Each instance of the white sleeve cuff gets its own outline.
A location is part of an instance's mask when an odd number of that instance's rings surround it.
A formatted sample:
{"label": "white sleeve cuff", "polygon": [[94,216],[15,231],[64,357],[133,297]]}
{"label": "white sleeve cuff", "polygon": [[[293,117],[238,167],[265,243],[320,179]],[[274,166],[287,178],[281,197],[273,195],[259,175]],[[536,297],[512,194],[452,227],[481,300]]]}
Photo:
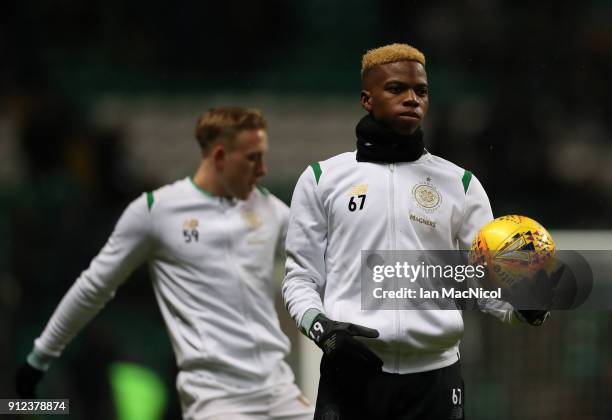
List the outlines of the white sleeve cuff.
{"label": "white sleeve cuff", "polygon": [[35,368],[43,371],[47,371],[54,360],[58,358],[55,356],[49,355],[41,352],[35,348],[33,348],[29,355],[28,355],[26,359],[28,364]]}

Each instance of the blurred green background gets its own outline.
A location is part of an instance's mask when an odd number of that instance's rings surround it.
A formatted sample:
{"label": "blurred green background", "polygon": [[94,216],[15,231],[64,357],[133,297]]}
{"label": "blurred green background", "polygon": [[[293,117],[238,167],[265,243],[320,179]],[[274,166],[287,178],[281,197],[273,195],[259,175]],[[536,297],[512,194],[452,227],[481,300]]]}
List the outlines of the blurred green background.
{"label": "blurred green background", "polygon": [[[196,118],[209,107],[232,104],[262,108],[270,123],[269,174],[262,183],[288,203],[299,173],[310,163],[355,148],[354,126],[363,113],[358,105],[360,57],[368,49],[392,42],[409,42],[425,52],[430,86],[430,112],[424,128],[428,150],[474,172],[486,188],[495,214],[523,213],[556,230],[606,231],[612,230],[612,104],[609,100],[612,68],[612,4],[603,0],[582,2],[473,0],[462,2],[388,1],[190,1],[180,2],[40,0],[5,4],[0,19],[0,323],[0,397],[14,397],[12,375],[64,293],[104,243],[122,209],[140,193],[193,173],[199,157],[193,133]],[[481,314],[467,314],[462,358],[467,392],[467,412],[470,419],[612,419],[612,380],[610,318],[606,312],[556,314],[547,326],[539,329],[510,329]],[[71,397],[73,418],[93,419],[138,418],[116,393],[143,378],[139,366],[155,376],[150,394],[159,403],[159,383],[167,395],[159,407],[159,418],[172,419],[181,415],[173,382],[176,372],[172,351],[144,269],[136,272],[97,319],[74,341],[46,378],[41,391],[45,397]],[[284,326],[296,344],[290,362],[300,367],[297,332],[280,304]],[[130,363],[131,369],[117,371],[117,363]]]}

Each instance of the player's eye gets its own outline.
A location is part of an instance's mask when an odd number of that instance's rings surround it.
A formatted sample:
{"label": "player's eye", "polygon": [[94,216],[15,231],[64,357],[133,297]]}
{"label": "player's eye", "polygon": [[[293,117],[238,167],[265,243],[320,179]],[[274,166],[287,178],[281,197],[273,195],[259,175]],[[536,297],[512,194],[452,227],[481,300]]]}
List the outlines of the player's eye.
{"label": "player's eye", "polygon": [[385,90],[393,94],[399,94],[402,90],[402,86],[398,84],[391,84],[386,86]]}
{"label": "player's eye", "polygon": [[415,91],[417,95],[423,97],[428,95],[428,87],[426,86],[420,86],[416,88]]}

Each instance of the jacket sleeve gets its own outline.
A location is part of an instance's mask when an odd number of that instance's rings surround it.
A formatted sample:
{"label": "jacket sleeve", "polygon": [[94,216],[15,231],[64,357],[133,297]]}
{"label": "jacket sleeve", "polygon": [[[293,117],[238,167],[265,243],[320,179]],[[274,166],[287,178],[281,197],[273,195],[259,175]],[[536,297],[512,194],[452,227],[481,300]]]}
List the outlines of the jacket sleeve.
{"label": "jacket sleeve", "polygon": [[325,254],[327,243],[327,218],[318,193],[318,183],[311,168],[307,168],[300,177],[295,188],[291,204],[286,246],[287,257],[286,264],[286,274],[282,287],[283,297],[288,310],[300,328],[302,332],[307,332],[316,314],[324,311],[321,297],[326,283]]}
{"label": "jacket sleeve", "polygon": [[59,357],[67,344],[104,306],[114,295],[116,290],[136,267],[145,261],[148,255],[150,242],[150,216],[146,195],[142,195],[128,206],[120,218],[107,242],[100,252],[92,261],[88,269],[81,274],[63,298],[54,312],[41,335],[34,341],[34,349],[28,360],[40,368],[46,369],[53,358]]}
{"label": "jacket sleeve", "polygon": [[[466,187],[466,193],[465,210],[463,220],[459,230],[458,239],[459,250],[469,250],[473,240],[476,236],[478,232],[484,225],[493,220],[493,216],[490,203],[484,188],[476,177],[470,175],[470,179]],[[477,300],[478,306],[481,311],[492,315],[505,323],[514,324],[521,323],[521,320],[517,317],[511,304],[497,299],[486,299],[482,298]]]}
{"label": "jacket sleeve", "polygon": [[493,216],[490,203],[484,188],[476,177],[471,175],[467,185],[465,195],[464,213],[462,222],[459,228],[457,239],[460,250],[469,250],[473,240],[481,227],[493,220]]}

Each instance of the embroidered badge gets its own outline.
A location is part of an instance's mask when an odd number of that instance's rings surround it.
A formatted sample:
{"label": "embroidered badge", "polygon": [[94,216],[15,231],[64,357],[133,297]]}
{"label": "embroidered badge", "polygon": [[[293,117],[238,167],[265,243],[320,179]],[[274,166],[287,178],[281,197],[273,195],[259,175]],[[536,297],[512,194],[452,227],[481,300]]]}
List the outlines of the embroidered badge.
{"label": "embroidered badge", "polygon": [[252,210],[251,210],[246,209],[241,212],[241,215],[246,224],[249,228],[249,229],[254,230],[258,228],[262,225],[262,222],[258,214]]}
{"label": "embroidered badge", "polygon": [[365,195],[368,191],[368,185],[369,184],[365,183],[363,184],[359,184],[352,187],[351,188],[347,193],[348,196],[354,196]]}
{"label": "embroidered badge", "polygon": [[431,177],[427,177],[424,181],[414,186],[412,190],[412,195],[419,207],[428,213],[430,213],[438,209],[442,202],[442,197],[433,183]]}
{"label": "embroidered badge", "polygon": [[183,229],[197,229],[199,224],[197,219],[188,219],[183,222]]}

